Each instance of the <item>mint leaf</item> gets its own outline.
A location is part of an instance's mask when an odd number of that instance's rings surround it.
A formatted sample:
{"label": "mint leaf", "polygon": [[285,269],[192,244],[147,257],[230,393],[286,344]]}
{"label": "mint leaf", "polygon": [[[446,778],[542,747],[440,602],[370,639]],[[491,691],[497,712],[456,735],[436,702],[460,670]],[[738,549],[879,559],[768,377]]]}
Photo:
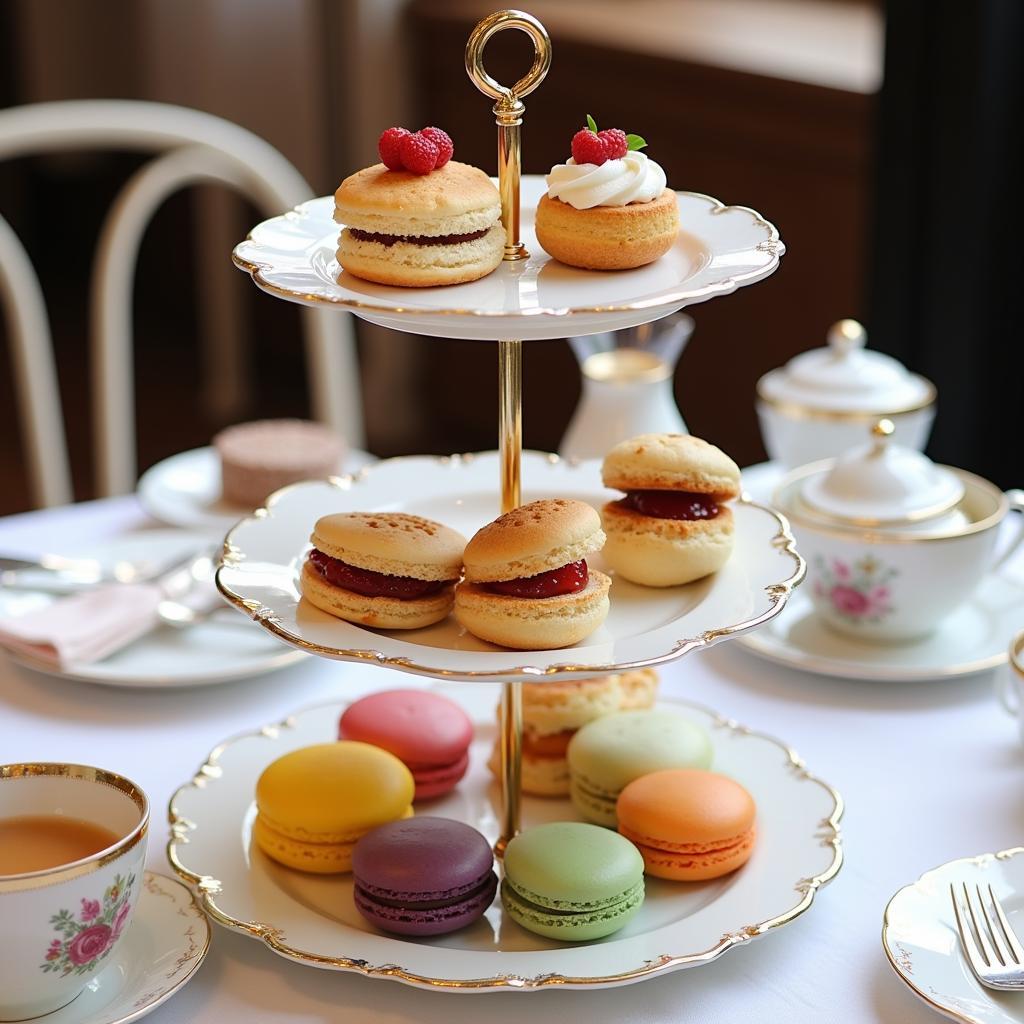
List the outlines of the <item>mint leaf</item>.
{"label": "mint leaf", "polygon": [[647,141],[638,135],[630,133],[631,134],[627,134],[627,141],[628,151],[635,151],[643,148],[647,146]]}
{"label": "mint leaf", "polygon": [[586,116],[588,126],[590,130],[596,134],[598,130],[596,122],[592,116],[588,113]]}

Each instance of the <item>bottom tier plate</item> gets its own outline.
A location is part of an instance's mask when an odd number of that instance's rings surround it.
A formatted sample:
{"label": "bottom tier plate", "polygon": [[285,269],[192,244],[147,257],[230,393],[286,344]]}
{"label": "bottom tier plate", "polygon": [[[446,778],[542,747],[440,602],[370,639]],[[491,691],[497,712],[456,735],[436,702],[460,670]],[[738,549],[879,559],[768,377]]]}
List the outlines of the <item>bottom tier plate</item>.
{"label": "bottom tier plate", "polygon": [[[203,905],[217,922],[261,940],[282,956],[312,966],[387,978],[430,989],[471,992],[559,987],[576,989],[627,984],[707,962],[792,920],[811,907],[816,891],[837,874],[842,862],[839,827],[843,806],[839,793],[809,773],[796,753],[781,743],[695,704],[665,700],[661,703],[709,729],[714,748],[714,768],[744,783],[757,801],[759,834],[754,856],[738,873],[706,883],[671,883],[648,877],[646,904],[625,929],[600,941],[569,946],[531,934],[503,917],[499,900],[472,926],[452,934],[414,941],[387,935],[364,922],[353,905],[351,876],[311,876],[281,867],[264,856],[251,842],[256,778],[271,761],[296,748],[336,738],[337,718],[345,705],[338,702],[301,711],[285,720],[225,742],[213,751],[193,780],[176,791],[170,806],[172,833],[167,855],[178,874],[198,888]],[[477,725],[469,772],[452,795],[416,805],[417,813],[457,818],[476,827],[493,842],[498,837],[501,819],[499,789],[485,767],[496,735],[494,710],[499,688],[482,683],[438,688],[464,705]],[[579,819],[568,799],[523,798],[524,828],[547,821]]]}

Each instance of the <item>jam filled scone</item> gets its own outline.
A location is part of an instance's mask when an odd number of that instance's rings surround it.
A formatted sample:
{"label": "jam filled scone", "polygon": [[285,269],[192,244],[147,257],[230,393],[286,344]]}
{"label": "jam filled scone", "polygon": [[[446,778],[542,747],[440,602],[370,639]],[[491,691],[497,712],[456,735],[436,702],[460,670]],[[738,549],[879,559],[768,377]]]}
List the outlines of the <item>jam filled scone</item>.
{"label": "jam filled scone", "polygon": [[335,193],[335,220],[343,225],[336,253],[343,271],[373,283],[406,287],[426,287],[470,282],[491,273],[503,259],[505,235],[500,223],[500,193],[481,169],[450,160],[453,149],[450,138],[438,128],[428,128],[416,133],[393,127],[382,134],[379,146],[382,162],[347,177]]}
{"label": "jam filled scone", "polygon": [[454,585],[461,575],[464,538],[454,530],[423,517],[397,512],[366,513],[353,512],[328,515],[317,521],[310,539],[314,547],[308,554],[299,579],[303,597],[319,609],[347,621],[384,629],[416,629],[445,619],[452,607]]}
{"label": "jam filled scone", "polygon": [[646,586],[670,586],[688,583],[718,570],[726,563],[733,549],[734,518],[726,503],[740,494],[740,471],[724,452],[698,437],[675,434],[647,434],[621,442],[608,452],[601,468],[604,486],[626,492],[622,499],[605,504],[601,516],[607,540],[603,553],[606,561],[621,577]]}
{"label": "jam filled scone", "polygon": [[465,579],[456,589],[455,614],[460,623],[478,638],[508,647],[524,650],[555,649],[575,644],[596,630],[604,622],[609,610],[609,576],[588,568],[586,556],[600,550],[605,539],[597,512],[584,502],[565,499],[540,500],[516,508],[478,531],[465,548]]}

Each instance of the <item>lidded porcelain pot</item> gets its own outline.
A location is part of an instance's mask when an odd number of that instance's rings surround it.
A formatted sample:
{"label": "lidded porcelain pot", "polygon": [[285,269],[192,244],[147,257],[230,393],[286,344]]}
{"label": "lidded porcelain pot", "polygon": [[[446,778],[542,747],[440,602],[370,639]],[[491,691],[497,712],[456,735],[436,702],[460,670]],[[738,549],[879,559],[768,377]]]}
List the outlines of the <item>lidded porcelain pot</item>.
{"label": "lidded porcelain pot", "polygon": [[1001,492],[994,484],[966,471],[935,464],[921,452],[894,443],[894,424],[885,418],[872,426],[869,439],[838,458],[815,462],[791,473],[776,490],[775,504],[791,521],[798,549],[808,562],[807,585],[817,613],[837,630],[870,640],[913,640],[933,631],[969,598],[984,576],[1004,563],[1024,539],[1024,516],[1014,524],[1014,532],[997,555],[1000,527],[1010,511],[1024,512],[1024,491]]}
{"label": "lidded porcelain pot", "polygon": [[904,446],[921,451],[926,445],[935,413],[936,388],[928,379],[910,372],[895,358],[865,348],[867,335],[861,323],[846,318],[830,327],[826,346],[801,353],[780,368],[767,372],[757,383],[757,410],[764,444],[770,458],[790,468],[843,453],[862,441],[865,429],[883,417],[893,422],[897,440]]}

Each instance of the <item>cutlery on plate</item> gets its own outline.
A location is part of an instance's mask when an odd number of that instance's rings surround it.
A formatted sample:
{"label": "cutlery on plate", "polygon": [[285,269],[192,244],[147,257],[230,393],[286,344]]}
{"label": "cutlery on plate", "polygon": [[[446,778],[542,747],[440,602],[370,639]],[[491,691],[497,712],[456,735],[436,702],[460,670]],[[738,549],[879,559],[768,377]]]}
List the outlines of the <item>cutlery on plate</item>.
{"label": "cutlery on plate", "polygon": [[105,564],[96,559],[72,558],[50,553],[43,554],[36,559],[0,556],[0,586],[16,589],[27,589],[50,593],[67,593],[103,583],[132,583],[155,582],[188,566],[199,557],[207,556],[210,549],[194,550],[163,563],[121,561]]}
{"label": "cutlery on plate", "polygon": [[965,882],[962,887],[962,900],[958,898],[957,887],[951,883],[950,892],[961,944],[971,969],[980,982],[990,988],[1007,991],[1024,991],[1024,948],[1019,941],[990,885],[986,886],[988,904],[981,885],[976,885],[974,898]]}

